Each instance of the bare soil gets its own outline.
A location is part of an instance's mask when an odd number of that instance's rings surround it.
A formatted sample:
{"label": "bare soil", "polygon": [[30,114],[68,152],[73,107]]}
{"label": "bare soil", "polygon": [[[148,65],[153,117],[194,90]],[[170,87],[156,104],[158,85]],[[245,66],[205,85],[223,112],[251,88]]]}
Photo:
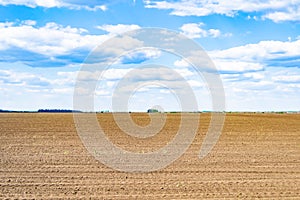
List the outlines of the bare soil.
{"label": "bare soil", "polygon": [[[199,130],[193,143],[183,156],[164,169],[158,171],[145,173],[128,173],[116,171],[95,160],[87,151],[78,136],[75,127],[72,114],[26,113],[2,113],[0,117],[0,199],[84,199],[88,198],[95,199],[200,199],[208,198],[215,199],[263,198],[268,199],[300,199],[300,114],[233,114],[227,114],[223,132],[217,144],[207,157],[201,160],[197,157],[210,121],[210,114],[201,114]],[[152,151],[166,145],[171,138],[175,135],[180,123],[180,114],[168,114],[166,124],[161,132],[152,138],[144,139],[134,138],[123,133],[114,122],[112,114],[107,113],[98,115],[99,122],[112,142],[126,150],[140,152]],[[150,122],[148,114],[132,113],[132,119],[141,126],[145,126]]]}

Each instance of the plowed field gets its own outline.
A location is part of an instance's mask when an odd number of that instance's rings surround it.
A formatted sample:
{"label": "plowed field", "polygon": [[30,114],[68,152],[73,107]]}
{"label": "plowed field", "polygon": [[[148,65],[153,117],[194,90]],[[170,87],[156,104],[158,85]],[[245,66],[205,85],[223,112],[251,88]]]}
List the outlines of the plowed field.
{"label": "plowed field", "polygon": [[[207,157],[201,160],[197,157],[209,124],[210,114],[201,114],[200,121],[200,127],[193,143],[183,156],[167,167],[159,171],[144,173],[128,173],[116,171],[107,167],[96,160],[88,153],[77,134],[72,114],[12,113],[0,114],[0,199],[14,199],[18,198],[33,199],[52,199],[61,198],[78,199],[82,198],[105,199],[197,199],[209,198],[220,199],[228,198],[235,199],[239,198],[300,199],[300,114],[227,114],[223,132],[217,144]],[[180,121],[180,114],[168,114],[167,122],[163,130],[157,135],[149,139],[141,139],[133,138],[123,133],[114,122],[112,114],[98,114],[99,121],[110,140],[117,145],[130,151],[142,152],[151,151],[164,146],[175,134]],[[143,126],[150,122],[147,114],[133,113],[132,118],[138,124]]]}

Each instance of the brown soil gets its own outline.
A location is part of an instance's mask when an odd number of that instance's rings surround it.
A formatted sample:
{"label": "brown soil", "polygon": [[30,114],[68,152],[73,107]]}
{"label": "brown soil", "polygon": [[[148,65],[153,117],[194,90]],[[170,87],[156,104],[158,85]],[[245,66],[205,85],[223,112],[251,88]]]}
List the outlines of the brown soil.
{"label": "brown soil", "polygon": [[[99,199],[193,199],[213,198],[218,199],[229,198],[234,199],[241,198],[300,199],[300,114],[227,114],[223,132],[217,144],[209,155],[202,160],[198,160],[198,154],[210,120],[210,114],[201,114],[199,131],[193,143],[184,155],[166,168],[156,172],[140,173],[128,173],[116,171],[107,167],[89,155],[76,132],[72,114],[24,114],[13,113],[0,115],[0,199],[10,198],[43,199],[67,198],[72,199],[88,198]],[[133,138],[123,133],[116,125],[111,114],[98,114],[99,122],[109,137],[116,145],[131,151],[152,151],[165,145],[175,134],[180,122],[180,114],[168,114],[167,122],[163,130],[154,137],[146,139]],[[133,113],[132,118],[138,125],[145,126],[150,121],[147,114],[139,114]]]}

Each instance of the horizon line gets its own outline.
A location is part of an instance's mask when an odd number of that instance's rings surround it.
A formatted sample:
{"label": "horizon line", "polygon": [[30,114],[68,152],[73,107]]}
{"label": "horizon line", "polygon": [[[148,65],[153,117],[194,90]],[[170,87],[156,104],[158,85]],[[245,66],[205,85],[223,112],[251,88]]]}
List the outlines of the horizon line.
{"label": "horizon line", "polygon": [[[111,111],[107,110],[91,111],[85,111],[69,109],[48,109],[28,110],[6,110],[0,109],[0,113],[148,113],[146,109],[146,111]],[[300,110],[259,110],[255,111],[251,110],[237,110],[239,111],[233,110],[215,111],[209,110],[189,111],[181,111],[174,110],[170,111],[160,111],[156,113],[214,113],[212,112],[221,113],[219,112],[226,113],[300,113]]]}

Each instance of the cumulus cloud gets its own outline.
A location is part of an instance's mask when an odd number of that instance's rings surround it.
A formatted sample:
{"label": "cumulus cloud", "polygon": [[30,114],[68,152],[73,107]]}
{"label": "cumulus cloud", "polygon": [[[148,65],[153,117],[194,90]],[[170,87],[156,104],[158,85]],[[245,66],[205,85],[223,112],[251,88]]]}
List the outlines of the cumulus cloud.
{"label": "cumulus cloud", "polygon": [[59,8],[63,7],[71,9],[77,9],[75,10],[83,9],[93,11],[100,10],[105,11],[107,10],[107,6],[105,5],[105,1],[103,1],[99,3],[95,1],[89,1],[69,0],[0,0],[0,5],[5,5],[3,6],[10,5],[14,5],[25,6],[33,8],[37,7],[54,8]]}
{"label": "cumulus cloud", "polygon": [[298,4],[298,7],[289,7],[283,11],[277,11],[263,15],[263,19],[269,19],[274,21],[275,22],[292,21],[300,21],[300,7]]}
{"label": "cumulus cloud", "polygon": [[179,59],[181,60],[177,60],[174,62],[174,66],[179,67],[186,67],[190,66],[188,62],[187,62],[183,59]]}
{"label": "cumulus cloud", "polygon": [[0,50],[6,50],[10,48],[18,48],[32,52],[49,56],[53,56],[66,54],[70,53],[73,49],[83,49],[88,50],[92,48],[96,45],[104,41],[109,36],[101,35],[87,35],[88,31],[84,29],[80,28],[75,28],[68,26],[64,26],[57,24],[53,22],[48,23],[44,26],[40,27],[33,26],[37,23],[34,21],[25,21],[19,25],[15,25],[11,23],[0,23],[0,30],[1,34],[0,39]]}
{"label": "cumulus cloud", "polygon": [[125,32],[134,30],[142,28],[140,26],[133,24],[128,25],[126,24],[118,24],[114,25],[106,24],[105,25],[97,26],[95,27],[97,28],[105,31],[109,33],[114,35],[116,34],[120,34]]}
{"label": "cumulus cloud", "polygon": [[[185,78],[188,80],[193,75],[193,72],[187,69],[174,69],[174,71],[168,68],[152,67],[147,67],[143,68],[128,68],[124,69],[120,68],[112,68],[101,71],[92,72],[88,71],[81,71],[76,78],[80,81],[93,81],[98,80],[101,75],[101,80],[110,84],[110,86],[113,86],[112,82],[116,83],[122,79],[125,79],[128,83],[133,84],[139,82],[158,81],[158,80],[167,82],[180,81],[180,78]],[[74,72],[65,72],[60,75],[69,76],[75,76]],[[173,75],[177,73],[177,77]]]}
{"label": "cumulus cloud", "polygon": [[215,38],[223,36],[230,36],[230,34],[222,34],[220,30],[216,29],[210,29],[206,30],[201,27],[203,27],[206,25],[203,23],[186,23],[188,24],[184,24],[180,27],[181,33],[188,37],[193,39],[196,38],[210,37]]}
{"label": "cumulus cloud", "polygon": [[2,85],[5,86],[13,86],[20,87],[20,86],[33,89],[39,89],[47,87],[51,85],[51,80],[48,80],[47,78],[40,76],[36,74],[25,72],[18,72],[11,70],[0,70],[0,82],[2,82]]}
{"label": "cumulus cloud", "polygon": [[161,56],[161,52],[159,49],[153,48],[142,48],[140,49],[134,50],[125,55],[120,58],[122,64],[138,64],[150,59],[155,59],[160,57]]}
{"label": "cumulus cloud", "polygon": [[[91,35],[86,29],[80,28],[76,28],[69,26],[63,26],[54,22],[50,22],[42,26],[37,26],[36,21],[30,20],[25,20],[17,24],[9,22],[0,23],[0,53],[0,61],[11,62],[20,61],[32,67],[60,67],[75,63],[82,63],[91,50],[94,49],[94,56],[89,58],[88,62],[99,62],[109,58],[115,59],[119,56],[124,55],[121,59],[124,64],[136,63],[140,63],[149,59],[159,57],[161,53],[159,50],[149,49],[142,49],[144,43],[128,35],[120,35],[116,37],[107,45],[104,42],[113,37],[126,31],[141,28],[137,25],[132,24],[130,25],[121,24],[113,25],[105,25],[97,27],[108,32],[107,34],[97,35]],[[101,48],[93,49],[98,45],[102,45]],[[130,53],[130,51],[135,50],[140,48],[140,50]],[[129,50],[129,54],[123,55],[123,54]]]}
{"label": "cumulus cloud", "polygon": [[[134,30],[140,28],[139,26],[134,24],[128,25],[121,24],[113,25],[105,25],[97,27],[108,32],[107,34],[97,35],[91,35],[86,29],[80,28],[76,28],[69,26],[63,26],[54,22],[50,22],[42,26],[37,26],[36,21],[30,20],[26,20],[17,24],[9,22],[0,23],[0,52],[1,50],[0,61],[10,62],[21,61],[31,66],[41,67],[48,66],[49,62],[53,66],[64,66],[74,62],[77,63],[81,63],[92,49],[118,34],[125,32],[123,31]],[[114,39],[113,43],[100,49],[95,49],[103,57],[112,56],[110,57],[120,56],[121,52],[143,47],[143,43],[129,36],[121,36]],[[160,51],[148,50],[144,50],[141,54],[144,60],[155,57],[160,56]],[[130,57],[132,62],[135,62],[135,57],[132,55],[128,55],[128,59]],[[94,59],[103,59],[99,57]]]}
{"label": "cumulus cloud", "polygon": [[[209,52],[210,56],[221,74],[230,111],[242,108],[242,110],[284,110],[295,109],[295,105],[299,105],[300,73],[299,61],[300,55],[300,43],[299,39],[294,41],[264,41],[254,44],[249,44],[223,50]],[[267,104],[261,103],[259,102],[267,102]]]}
{"label": "cumulus cloud", "polygon": [[[69,80],[74,80],[76,77],[78,81],[96,81],[100,79],[106,82],[114,81],[118,81],[126,76],[126,79],[134,81],[153,81],[158,80],[173,81],[177,81],[178,77],[174,76],[174,74],[170,74],[171,69],[157,67],[153,67],[137,68],[112,68],[106,69],[102,71],[90,71],[70,72],[60,72],[57,74],[61,77],[64,77]],[[187,68],[180,68],[178,69],[174,69],[174,73],[178,73],[183,77],[187,79],[195,74]]]}
{"label": "cumulus cloud", "polygon": [[272,80],[280,82],[295,83],[300,83],[300,75],[281,75],[279,76],[273,77]]}
{"label": "cumulus cloud", "polygon": [[299,40],[285,42],[281,41],[262,41],[258,43],[254,44],[249,44],[245,45],[218,51],[212,51],[208,53],[212,58],[216,64],[217,68],[221,70],[230,71],[230,70],[239,72],[244,71],[257,71],[261,70],[265,67],[300,67],[299,63],[300,53],[300,40]]}
{"label": "cumulus cloud", "polygon": [[214,60],[214,63],[216,67],[219,71],[221,73],[243,73],[255,71],[260,71],[264,69],[264,65],[260,63],[250,62],[246,62],[235,60]]}
{"label": "cumulus cloud", "polygon": [[275,82],[280,83],[292,85],[300,85],[300,68],[285,68],[287,69],[282,69],[278,70],[273,74],[271,79]]}
{"label": "cumulus cloud", "polygon": [[[208,52],[220,74],[224,84],[227,95],[232,99],[240,99],[239,95],[245,98],[251,99],[251,95],[255,95],[256,99],[252,99],[255,101],[263,100],[267,95],[274,102],[280,102],[279,99],[287,95],[289,95],[295,99],[300,99],[295,95],[299,93],[300,77],[300,67],[299,63],[300,53],[300,41],[298,37],[298,40],[292,41],[263,41],[253,44],[249,44],[228,49]],[[290,98],[286,97],[285,101],[290,103]],[[285,108],[285,105],[280,103],[280,107]],[[270,107],[270,109],[276,109],[276,105],[275,107]],[[229,104],[234,105],[235,103],[230,102]],[[258,93],[261,97],[257,97]]]}
{"label": "cumulus cloud", "polygon": [[108,36],[114,37],[113,39],[108,41],[109,42],[103,44],[100,49],[96,49],[96,55],[103,55],[109,57],[115,58],[115,56],[121,56],[118,61],[123,64],[138,64],[150,59],[154,59],[161,56],[161,52],[159,49],[153,48],[144,47],[144,42],[137,39],[128,34],[121,34],[129,31],[133,31],[141,28],[140,26],[133,24],[120,24],[112,25],[104,24],[106,25],[97,26],[97,28],[108,32]]}
{"label": "cumulus cloud", "polygon": [[286,1],[276,0],[253,0],[245,1],[241,0],[229,1],[217,0],[213,1],[201,0],[184,0],[176,1],[166,0],[162,1],[158,0],[145,0],[145,8],[151,8],[171,10],[171,15],[184,16],[205,16],[213,14],[220,14],[228,16],[233,16],[240,12],[260,12],[264,13],[264,18],[268,18],[275,21],[275,22],[280,21],[293,20],[291,21],[299,20],[299,0],[290,0]]}
{"label": "cumulus cloud", "polygon": [[[178,76],[174,76],[174,71],[173,73],[169,73],[171,72],[171,69],[167,68],[152,67],[149,67],[145,68],[138,68],[128,72],[128,73],[126,76],[126,78],[131,79],[135,81],[153,81],[157,80],[170,81],[176,81],[178,80]],[[185,77],[192,75],[194,74],[187,69],[176,69],[175,71],[182,76]]]}
{"label": "cumulus cloud", "polygon": [[[37,110],[41,108],[53,108],[72,109],[72,101],[73,87],[65,76],[56,76],[49,72],[49,70],[42,70],[38,71],[32,70],[27,70],[30,68],[23,66],[19,69],[0,69],[0,95],[4,98],[0,98],[1,109],[16,110]],[[32,103],[32,99],[34,99],[34,103]]]}

